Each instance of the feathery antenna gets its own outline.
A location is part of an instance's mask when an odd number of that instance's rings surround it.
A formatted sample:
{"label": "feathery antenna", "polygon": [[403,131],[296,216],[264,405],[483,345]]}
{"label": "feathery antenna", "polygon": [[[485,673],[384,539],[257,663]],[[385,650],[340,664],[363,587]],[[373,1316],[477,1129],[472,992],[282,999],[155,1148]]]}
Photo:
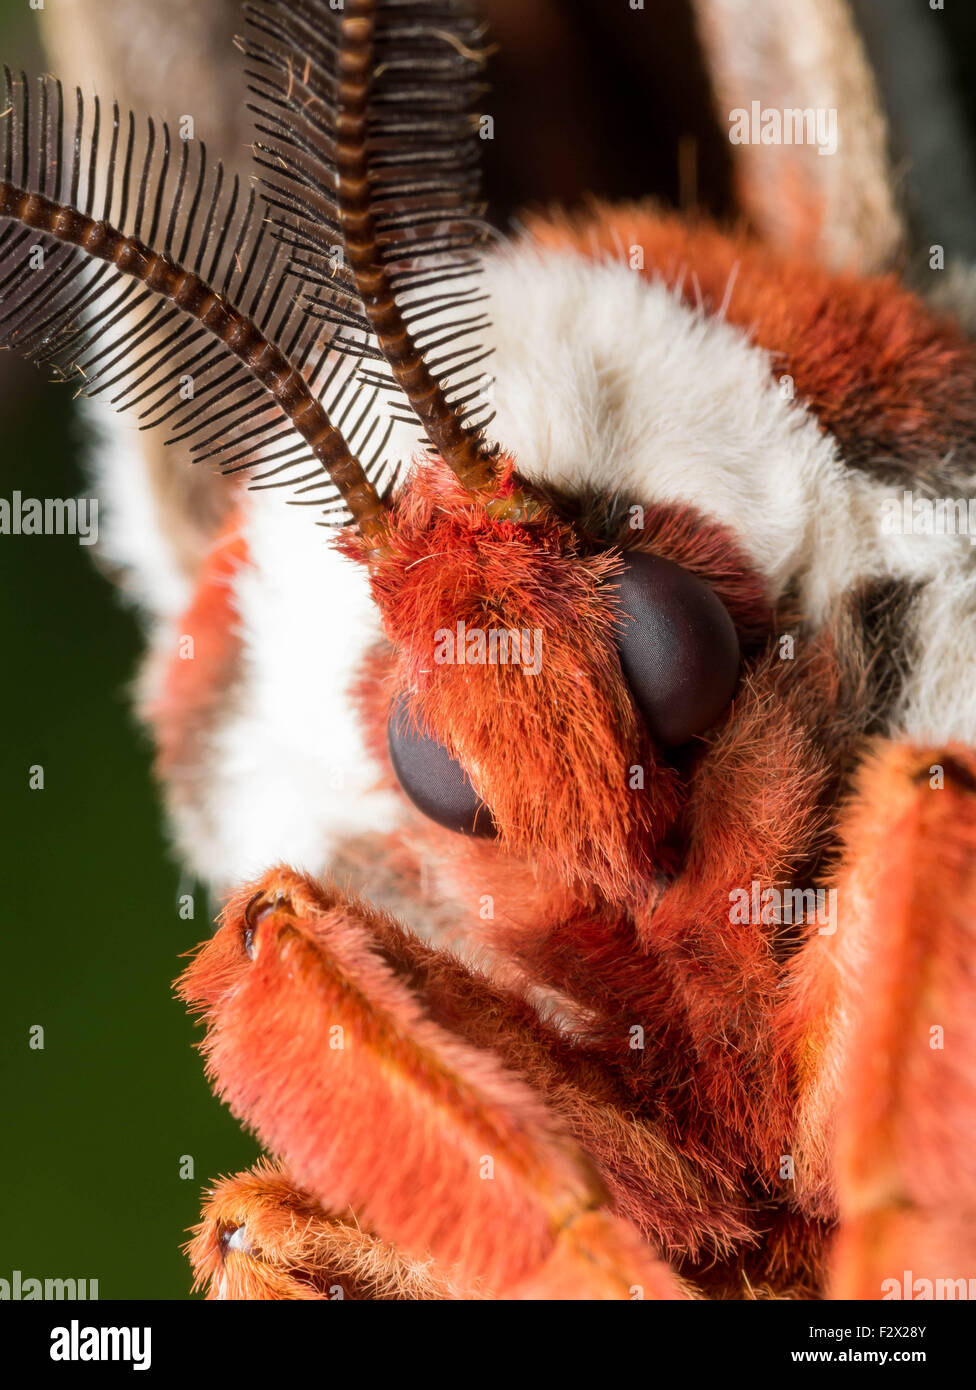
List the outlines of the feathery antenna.
{"label": "feathery antenna", "polygon": [[[85,395],[104,395],[119,409],[133,409],[143,429],[166,422],[173,440],[189,440],[193,458],[212,460],[222,472],[250,471],[252,486],[290,486],[297,502],[352,516],[368,535],[378,531],[385,511],[382,500],[342,428],[356,399],[350,388],[362,348],[357,338],[347,344],[339,327],[325,335],[322,322],[300,300],[282,249],[254,213],[261,204],[243,194],[236,179],[226,188],[222,168],[208,169],[204,145],[182,140],[175,160],[169,130],[150,121],[139,153],[135,121],[113,108],[110,126],[96,97],[88,113],[81,92],[76,93],[74,126],[66,135],[63,89],[51,79],[40,79],[36,103],[23,73],[18,81],[4,68],[4,113],[0,118],[0,342],[78,382]],[[342,405],[340,424],[330,417]]]}
{"label": "feathery antenna", "polygon": [[479,91],[481,33],[467,5],[449,0],[347,0],[339,11],[311,0],[254,0],[246,5],[248,74],[259,124],[255,153],[278,236],[290,246],[292,267],[312,284],[328,283],[342,290],[345,320],[372,334],[393,377],[425,431],[428,442],[471,490],[491,484],[495,460],[483,437],[490,416],[482,403],[484,372],[470,373],[487,355],[471,338],[488,325],[472,280],[480,265],[474,251],[483,239],[478,202],[478,154],[473,107]]}

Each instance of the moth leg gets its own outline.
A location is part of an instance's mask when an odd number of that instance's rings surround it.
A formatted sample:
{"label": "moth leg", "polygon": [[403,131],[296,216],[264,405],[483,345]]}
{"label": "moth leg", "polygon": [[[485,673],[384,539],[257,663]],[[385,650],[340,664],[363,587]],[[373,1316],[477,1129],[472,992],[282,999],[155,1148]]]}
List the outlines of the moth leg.
{"label": "moth leg", "polygon": [[846,852],[837,883],[837,933],[812,935],[794,966],[785,1020],[801,1082],[796,1164],[798,1193],[810,1208],[827,1211],[836,1203],[841,1226],[832,1251],[829,1293],[834,1298],[878,1299],[909,1282],[976,1278],[976,1067],[976,753],[960,745],[928,747],[889,742],[864,765],[844,829]]}
{"label": "moth leg", "polygon": [[634,1078],[607,1064],[606,1058],[585,1045],[577,1033],[564,1030],[544,1016],[522,991],[494,980],[448,951],[436,949],[388,917],[364,907],[371,939],[390,966],[420,997],[427,1017],[475,1048],[493,1054],[507,1070],[523,1077],[591,1160],[618,1213],[634,1224],[644,1238],[670,1258],[713,1260],[727,1256],[737,1245],[755,1240],[740,1188],[717,1160],[668,1113],[651,1113],[641,1102],[647,1087],[635,1088]]}
{"label": "moth leg", "polygon": [[475,1287],[463,1288],[435,1269],[432,1261],[409,1261],[388,1244],[361,1228],[351,1212],[339,1217],[326,1212],[310,1194],[295,1186],[282,1165],[263,1160],[246,1172],[221,1180],[209,1191],[202,1218],[186,1248],[195,1275],[194,1289],[206,1288],[209,1299],[252,1300],[407,1300],[412,1301],[476,1299],[482,1296]]}
{"label": "moth leg", "polygon": [[475,1047],[428,1016],[405,961],[387,948],[399,930],[385,915],[287,870],[277,870],[231,902],[216,935],[204,945],[180,983],[180,993],[204,1015],[208,1031],[202,1047],[216,1090],[271,1151],[282,1154],[295,1181],[329,1211],[354,1210],[362,1224],[412,1259],[432,1258],[466,1284],[482,1286],[499,1296],[554,1287],[560,1297],[678,1297],[684,1291],[631,1226],[605,1209],[608,1197],[589,1159],[534,1089],[488,1050]]}

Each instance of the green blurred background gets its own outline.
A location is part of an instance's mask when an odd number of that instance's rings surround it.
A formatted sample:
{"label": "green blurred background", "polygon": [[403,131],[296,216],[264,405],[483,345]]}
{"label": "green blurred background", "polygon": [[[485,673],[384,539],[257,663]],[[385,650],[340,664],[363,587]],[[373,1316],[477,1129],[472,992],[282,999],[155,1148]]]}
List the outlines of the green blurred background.
{"label": "green blurred background", "polygon": [[[4,665],[0,775],[2,779],[3,948],[0,1071],[4,1141],[0,1146],[0,1279],[19,1269],[25,1278],[98,1278],[100,1297],[183,1298],[189,1292],[189,1270],[180,1248],[186,1228],[199,1218],[200,1189],[210,1178],[248,1165],[258,1150],[208,1091],[193,1043],[198,1033],[170,992],[182,955],[210,930],[205,894],[196,895],[196,920],[183,922],[178,914],[179,871],[169,855],[151,775],[150,745],[131,714],[128,692],[142,648],[137,622],[74,536],[0,536],[0,627]],[[90,495],[83,473],[84,435],[67,390],[46,383],[44,373],[0,356],[0,497]],[[42,69],[27,0],[0,0],[0,60],[36,72]],[[29,790],[28,768],[43,764],[45,789]],[[44,1027],[44,1050],[29,1048],[29,1029]],[[185,1155],[193,1157],[194,1178],[179,1176]]]}

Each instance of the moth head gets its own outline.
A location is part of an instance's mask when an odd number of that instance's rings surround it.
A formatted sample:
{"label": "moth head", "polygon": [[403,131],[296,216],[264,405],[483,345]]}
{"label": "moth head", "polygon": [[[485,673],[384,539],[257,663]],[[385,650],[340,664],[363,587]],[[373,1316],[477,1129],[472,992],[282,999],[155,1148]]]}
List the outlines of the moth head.
{"label": "moth head", "polygon": [[467,491],[445,465],[426,463],[394,501],[385,541],[370,556],[370,583],[392,646],[384,702],[373,717],[385,721],[388,756],[404,794],[424,816],[448,831],[498,840],[502,848],[569,882],[584,880],[620,899],[670,862],[690,766],[730,715],[740,674],[740,632],[748,650],[767,617],[762,584],[731,540],[690,509],[651,508],[640,531],[618,528],[615,536],[592,532],[567,508],[524,487],[507,458],[497,488],[480,496]]}

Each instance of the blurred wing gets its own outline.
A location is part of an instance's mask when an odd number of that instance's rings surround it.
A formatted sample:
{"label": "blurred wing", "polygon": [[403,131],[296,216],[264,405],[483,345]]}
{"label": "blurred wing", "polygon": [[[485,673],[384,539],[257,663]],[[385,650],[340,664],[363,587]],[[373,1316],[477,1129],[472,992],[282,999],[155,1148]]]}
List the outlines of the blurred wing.
{"label": "blurred wing", "polygon": [[[785,252],[810,256],[832,268],[874,273],[888,268],[896,257],[904,236],[887,149],[887,128],[873,76],[847,0],[693,0],[714,89],[720,127],[729,133],[731,112],[746,112],[752,125],[752,109],[822,113],[824,143],[735,143],[739,202],[765,239]],[[836,142],[830,140],[830,122],[836,120]]]}

